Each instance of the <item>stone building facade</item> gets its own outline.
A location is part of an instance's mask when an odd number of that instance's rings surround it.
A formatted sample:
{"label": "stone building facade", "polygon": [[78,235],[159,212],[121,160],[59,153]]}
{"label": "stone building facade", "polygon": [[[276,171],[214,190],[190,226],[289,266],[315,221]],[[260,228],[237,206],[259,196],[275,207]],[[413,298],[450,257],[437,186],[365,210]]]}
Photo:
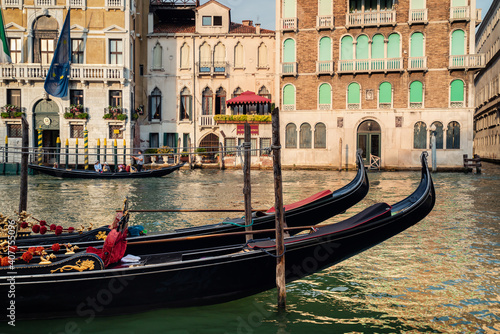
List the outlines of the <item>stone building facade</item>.
{"label": "stone building facade", "polygon": [[[235,110],[226,107],[226,101],[246,91],[251,91],[275,100],[275,31],[261,29],[260,24],[254,25],[252,21],[244,21],[242,24],[231,22],[230,8],[212,0],[200,6],[197,2],[175,6],[153,6],[149,15],[148,47],[148,66],[145,76],[147,80],[148,109],[144,116],[139,117],[142,147],[182,147],[184,151],[190,146],[212,151],[221,144],[228,148],[241,144],[243,136],[239,128],[244,124],[228,124],[216,121],[216,116],[241,114],[243,110]],[[256,149],[262,146],[270,147],[271,127],[269,122],[254,125],[252,132],[252,145]],[[254,152],[252,159],[254,165],[259,163],[260,153]],[[248,113],[257,114],[268,114],[269,110],[255,110]]]}
{"label": "stone building facade", "polygon": [[476,47],[478,51],[485,54],[486,58],[486,67],[479,72],[475,78],[476,96],[476,110],[474,116],[475,137],[474,140],[474,153],[480,155],[481,158],[497,162],[500,162],[500,23],[500,0],[494,0],[490,8],[476,34]]}
{"label": "stone building facade", "polygon": [[283,165],[354,165],[356,148],[363,149],[366,162],[370,163],[370,155],[385,168],[418,168],[421,151],[429,150],[431,135],[435,134],[437,141],[437,166],[442,167],[457,167],[463,164],[462,155],[472,153],[474,96],[473,76],[476,70],[484,67],[484,55],[476,53],[474,31],[481,15],[473,0],[432,1],[427,0],[394,1],[390,0],[277,0],[277,30],[276,34],[278,79],[276,84],[280,91],[281,122],[284,146]]}
{"label": "stone building facade", "polygon": [[[130,147],[133,139],[135,99],[135,57],[136,39],[135,26],[136,10],[134,2],[122,0],[14,0],[2,2],[2,12],[13,64],[0,64],[0,105],[4,114],[0,122],[0,138],[8,138],[10,146],[21,146],[21,119],[7,117],[6,112],[13,109],[25,113],[30,129],[30,146],[38,146],[38,130],[42,129],[43,145],[47,151],[56,146],[56,138],[60,138],[63,145],[67,139],[71,148],[80,140],[79,145],[83,149],[83,130],[88,129],[89,146],[93,153],[99,139],[102,146],[106,139],[110,148],[115,138],[120,148],[124,145]],[[72,55],[68,96],[62,98],[56,98],[45,94],[44,82],[68,10],[70,10],[70,28]],[[125,116],[104,118],[105,114],[109,113],[110,107],[114,107]],[[54,163],[54,157],[46,156],[45,163]],[[71,114],[72,110],[81,116]],[[71,109],[72,105],[79,107]]]}

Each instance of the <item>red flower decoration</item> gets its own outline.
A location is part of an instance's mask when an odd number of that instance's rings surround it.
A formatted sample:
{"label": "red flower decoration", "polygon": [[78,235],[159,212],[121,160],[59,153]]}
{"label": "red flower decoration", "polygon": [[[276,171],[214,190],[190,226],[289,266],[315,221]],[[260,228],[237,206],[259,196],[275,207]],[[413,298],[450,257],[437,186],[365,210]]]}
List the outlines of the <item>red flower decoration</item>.
{"label": "red flower decoration", "polygon": [[40,221],[39,222],[41,226],[46,226],[47,224],[48,223],[44,220],[42,220]]}
{"label": "red flower decoration", "polygon": [[55,231],[56,229],[56,225],[55,224],[51,224],[50,227],[50,231]]}
{"label": "red flower decoration", "polygon": [[32,253],[33,255],[36,251],[36,248],[34,247],[29,247],[28,252]]}
{"label": "red flower decoration", "polygon": [[23,229],[28,227],[28,223],[24,221],[23,221],[20,226],[22,229],[23,227]]}
{"label": "red flower decoration", "polygon": [[44,247],[40,246],[38,247],[36,247],[36,254],[41,255],[41,254],[44,250]]}
{"label": "red flower decoration", "polygon": [[9,250],[11,253],[15,253],[18,249],[18,247],[16,246],[11,246],[10,245]]}
{"label": "red flower decoration", "polygon": [[29,251],[27,252],[26,252],[22,255],[22,259],[26,262],[28,263],[32,260],[33,256],[33,254]]}
{"label": "red flower decoration", "polygon": [[32,231],[35,233],[39,233],[40,229],[40,225],[35,225],[32,227]]}
{"label": "red flower decoration", "polygon": [[60,247],[59,243],[55,243],[57,244],[53,244],[52,247],[51,247],[54,252],[56,252],[60,250]]}
{"label": "red flower decoration", "polygon": [[75,227],[69,227],[68,230],[69,233],[73,233],[75,229],[73,228]]}
{"label": "red flower decoration", "polygon": [[56,235],[60,235],[63,231],[63,227],[61,226],[57,226],[55,232]]}
{"label": "red flower decoration", "polygon": [[47,231],[47,226],[41,226],[40,230],[40,234],[44,235]]}
{"label": "red flower decoration", "polygon": [[10,264],[10,262],[9,257],[3,257],[1,260],[1,266],[9,266]]}

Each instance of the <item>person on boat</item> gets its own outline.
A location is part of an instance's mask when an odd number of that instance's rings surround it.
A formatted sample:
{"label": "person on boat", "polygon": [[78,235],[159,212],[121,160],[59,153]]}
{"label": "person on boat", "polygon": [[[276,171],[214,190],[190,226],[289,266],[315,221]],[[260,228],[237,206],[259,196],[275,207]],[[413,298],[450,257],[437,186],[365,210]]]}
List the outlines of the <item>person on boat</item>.
{"label": "person on boat", "polygon": [[118,167],[118,172],[126,172],[126,166],[122,164],[121,163]]}
{"label": "person on boat", "polygon": [[144,162],[144,155],[143,155],[141,150],[138,151],[138,156],[132,156],[132,157],[136,162],[137,166],[137,170],[138,172],[142,171],[143,166]]}
{"label": "person on boat", "polygon": [[111,171],[109,166],[107,162],[105,162],[103,168],[102,167],[102,172],[107,173],[105,172],[109,172]]}
{"label": "person on boat", "polygon": [[97,160],[94,165],[94,168],[96,172],[101,173],[102,173],[103,169],[102,170],[102,166],[98,160]]}

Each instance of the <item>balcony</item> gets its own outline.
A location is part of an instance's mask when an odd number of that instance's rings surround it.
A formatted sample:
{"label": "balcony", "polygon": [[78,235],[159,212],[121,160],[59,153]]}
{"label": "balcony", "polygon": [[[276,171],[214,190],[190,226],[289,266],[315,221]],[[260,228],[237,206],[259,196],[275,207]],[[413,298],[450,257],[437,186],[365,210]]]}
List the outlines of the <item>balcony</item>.
{"label": "balcony", "polygon": [[399,72],[403,70],[403,58],[386,58],[382,59],[373,59],[351,60],[340,60],[339,64],[338,73],[361,73],[384,72]]}
{"label": "balcony", "polygon": [[56,6],[56,0],[35,0],[35,6],[40,7],[52,7]]}
{"label": "balcony", "polygon": [[[72,64],[70,70],[70,80],[78,80],[82,82],[100,82],[117,81],[123,83],[125,83],[128,78],[127,72],[123,66],[96,65],[76,64]],[[29,81],[44,81],[50,66],[49,65],[31,64],[22,63],[24,64],[4,64],[0,65],[0,83],[6,80]]]}
{"label": "balcony", "polygon": [[86,6],[86,0],[67,0],[67,6],[73,8],[85,8]]}
{"label": "balcony", "polygon": [[408,71],[427,71],[428,67],[427,66],[427,57],[425,56],[423,57],[409,57],[408,60]]}
{"label": "balcony", "polygon": [[468,6],[461,6],[459,7],[450,7],[450,22],[457,21],[469,21],[471,17],[470,16],[470,7]]}
{"label": "balcony", "polygon": [[317,16],[317,19],[316,28],[318,31],[321,30],[329,30],[327,29],[333,30],[334,28],[334,16],[332,15],[330,16]]}
{"label": "balcony", "polygon": [[125,0],[105,0],[105,8],[106,10],[115,9],[119,9],[123,11],[125,8]]}
{"label": "balcony", "polygon": [[428,9],[426,8],[424,9],[410,9],[409,14],[409,22],[408,20],[409,25],[416,24],[427,24],[428,22]]}
{"label": "balcony", "polygon": [[202,115],[201,117],[200,115],[199,126],[202,127],[211,127],[215,126],[216,122],[215,123],[213,115]]}
{"label": "balcony", "polygon": [[297,62],[289,62],[287,63],[282,63],[282,76],[297,76]]}
{"label": "balcony", "polygon": [[23,0],[3,0],[2,3],[2,8],[17,8],[21,9],[23,5]]}
{"label": "balcony", "polygon": [[316,74],[319,75],[333,75],[334,73],[334,62],[332,61],[317,61],[316,64]]}
{"label": "balcony", "polygon": [[227,76],[228,64],[228,62],[213,62],[207,61],[209,62],[201,62],[197,63],[198,75],[199,76],[215,76],[219,75],[223,76]]}
{"label": "balcony", "polygon": [[378,27],[384,25],[396,25],[396,11],[367,11],[369,12],[348,13],[346,21],[346,28],[359,27],[376,26]]}
{"label": "balcony", "polygon": [[288,32],[291,31],[295,32],[297,31],[298,23],[298,19],[296,18],[285,18],[281,20],[282,31],[284,32]]}
{"label": "balcony", "polygon": [[485,54],[471,54],[467,55],[453,55],[449,56],[449,70],[458,69],[463,69],[467,70],[472,69],[477,69],[484,68],[486,63]]}

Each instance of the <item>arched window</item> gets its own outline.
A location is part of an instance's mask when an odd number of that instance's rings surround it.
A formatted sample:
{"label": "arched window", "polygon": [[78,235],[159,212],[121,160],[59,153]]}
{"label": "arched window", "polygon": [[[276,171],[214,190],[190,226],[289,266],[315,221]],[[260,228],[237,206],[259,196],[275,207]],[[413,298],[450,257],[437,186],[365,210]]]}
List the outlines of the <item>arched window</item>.
{"label": "arched window", "polygon": [[262,68],[266,68],[269,66],[268,57],[268,50],[266,44],[262,43],[261,43],[258,49],[258,67]]}
{"label": "arched window", "polygon": [[424,0],[410,0],[410,9],[425,9],[424,2]]}
{"label": "arched window", "polygon": [[284,0],[283,3],[283,18],[292,18],[296,17],[296,0]]}
{"label": "arched window", "polygon": [[312,148],[312,137],[311,128],[310,124],[307,123],[303,123],[300,127],[300,135],[299,133],[300,139],[299,144],[299,148]]}
{"label": "arched window", "polygon": [[219,114],[224,115],[226,110],[226,91],[221,87],[217,90],[216,94],[215,107],[215,114]]}
{"label": "arched window", "polygon": [[294,123],[290,123],[286,125],[285,142],[285,147],[288,148],[297,148],[297,131],[296,126]]}
{"label": "arched window", "polygon": [[400,49],[401,51],[400,35],[396,33],[391,33],[388,38],[387,53],[387,58],[399,58],[401,54]]}
{"label": "arched window", "polygon": [[369,57],[369,53],[368,44],[369,46],[368,39],[369,41],[368,36],[364,35],[360,35],[357,39],[356,50],[356,59],[368,59]]}
{"label": "arched window", "polygon": [[346,109],[359,109],[360,107],[360,87],[358,83],[350,83],[348,87],[348,108]]}
{"label": "arched window", "polygon": [[419,81],[415,81],[410,84],[410,108],[422,108],[423,106],[423,84]]}
{"label": "arched window", "polygon": [[202,115],[213,115],[213,93],[210,88],[207,87],[203,92],[202,101]]}
{"label": "arched window", "polygon": [[453,31],[451,38],[451,55],[464,55],[465,53],[465,34],[463,30],[458,29],[458,30]]}
{"label": "arched window", "polygon": [[450,106],[453,108],[460,108],[464,106],[464,83],[462,80],[456,79],[451,82],[450,87]]}
{"label": "arched window", "polygon": [[161,99],[162,101],[161,91],[156,87],[152,92],[149,98],[149,110],[150,108],[149,116],[149,120],[161,120]]}
{"label": "arched window", "polygon": [[192,120],[192,96],[188,88],[186,86],[181,92],[180,97],[181,95],[180,102],[180,114],[179,119],[182,121]]}
{"label": "arched window", "polygon": [[217,72],[225,72],[226,64],[226,50],[225,45],[219,42],[215,47],[214,50],[214,71]]}
{"label": "arched window", "polygon": [[319,86],[319,109],[322,110],[329,110],[331,109],[332,97],[332,92],[331,87],[328,83],[324,83]]}
{"label": "arched window", "polygon": [[292,84],[288,84],[284,86],[283,91],[283,106],[284,110],[295,110],[295,88]]}
{"label": "arched window", "polygon": [[191,61],[190,59],[191,55],[190,47],[188,44],[184,43],[181,48],[180,51],[180,64],[181,68],[185,69],[189,69],[191,66]]}
{"label": "arched window", "polygon": [[[435,135],[436,139],[436,149],[443,149],[443,125],[442,123],[437,121],[432,123],[431,128],[433,128],[434,126],[435,130],[431,133],[431,135]],[[432,149],[431,145],[429,145],[429,149]]]}
{"label": "arched window", "polygon": [[[243,104],[238,106],[236,106],[232,107],[233,113],[233,115],[239,115],[243,114],[244,110]],[[234,98],[240,96],[243,92],[241,88],[239,87],[238,87],[233,91],[232,98]]]}
{"label": "arched window", "polygon": [[414,149],[426,149],[427,145],[426,146],[427,136],[427,127],[425,123],[420,121],[421,122],[417,122],[414,126]]}
{"label": "arched window", "polygon": [[318,148],[323,149],[321,148],[326,148],[326,127],[324,123],[317,123],[315,127],[314,138],[314,148]]}
{"label": "arched window", "polygon": [[331,61],[332,59],[332,46],[331,39],[328,37],[322,37],[319,42],[319,61]]}
{"label": "arched window", "polygon": [[350,36],[344,36],[341,41],[341,60],[349,60],[353,59],[353,38]]}
{"label": "arched window", "polygon": [[385,37],[381,34],[377,34],[373,36],[372,41],[372,49],[371,58],[374,59],[380,59],[385,58],[384,51],[384,43]]}
{"label": "arched window", "polygon": [[410,48],[409,69],[418,69],[425,68],[426,66],[424,58],[424,36],[421,32],[416,32],[411,35],[410,42]]}
{"label": "arched window", "polygon": [[161,70],[162,68],[162,47],[159,42],[157,42],[153,49],[153,70]]}
{"label": "arched window", "polygon": [[448,124],[446,139],[446,148],[449,149],[460,149],[460,126],[458,122],[454,121]]}
{"label": "arched window", "polygon": [[211,49],[207,42],[200,46],[200,72],[210,72],[212,66]]}
{"label": "arched window", "polygon": [[[264,86],[262,86],[259,91],[257,95],[270,99],[268,100],[272,100],[272,96],[271,95],[267,88]],[[258,111],[259,115],[265,115],[269,114],[270,110],[270,106],[267,104],[263,105],[259,105],[259,109]]]}
{"label": "arched window", "polygon": [[390,83],[388,82],[384,82],[380,84],[379,89],[379,108],[386,109],[390,109],[392,105],[392,87]]}
{"label": "arched window", "polygon": [[236,46],[234,51],[235,53],[234,58],[235,56],[235,68],[244,68],[244,50],[243,46],[239,41]]}

